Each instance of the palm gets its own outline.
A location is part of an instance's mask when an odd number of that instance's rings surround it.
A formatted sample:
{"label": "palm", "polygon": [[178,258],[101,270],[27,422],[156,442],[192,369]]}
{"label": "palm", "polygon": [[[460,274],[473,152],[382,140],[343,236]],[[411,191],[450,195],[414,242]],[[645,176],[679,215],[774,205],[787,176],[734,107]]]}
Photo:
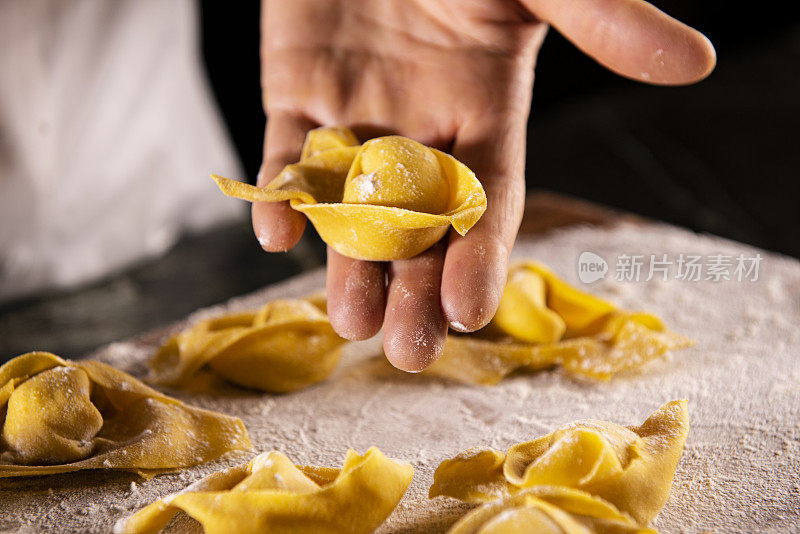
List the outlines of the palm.
{"label": "palm", "polygon": [[[275,3],[265,0],[263,13],[262,82],[268,120],[264,163],[258,183],[265,184],[286,164],[297,160],[305,133],[315,126],[341,124],[352,127],[362,139],[393,132],[450,151],[475,172],[487,191],[488,210],[464,238],[456,235],[414,258],[387,264],[351,260],[328,249],[328,308],[333,326],[344,337],[359,339],[371,336],[384,326],[384,349],[391,362],[405,370],[421,370],[433,362],[442,349],[448,324],[460,330],[474,330],[486,324],[496,310],[505,281],[508,257],[523,212],[525,135],[536,54],[548,27],[531,14],[541,13],[560,29],[557,17],[563,16],[563,27],[584,33],[581,18],[563,6],[610,20],[610,27],[631,27],[630,36],[590,31],[573,39],[578,46],[598,49],[593,55],[615,71],[650,75],[648,52],[619,51],[625,39],[642,39],[638,17],[674,32],[675,48],[686,47],[686,34],[674,31],[676,22],[639,0],[579,0],[564,4],[547,0],[373,0],[299,0]],[[285,204],[256,203],[253,207],[254,228],[264,249],[275,251],[289,249],[302,235],[305,219]],[[651,81],[677,81],[690,75],[662,70]],[[599,3],[594,12],[586,9],[593,1]],[[619,9],[608,11],[617,1]],[[658,41],[658,47],[673,49]]]}
{"label": "palm", "polygon": [[[515,67],[515,61],[531,68],[536,50],[545,30],[544,24],[524,21],[501,0],[474,4],[468,11],[456,1],[429,4],[440,9],[433,12],[414,2],[321,2],[307,0],[293,3],[291,8],[267,9],[264,26],[267,41],[263,53],[267,111],[286,110],[306,117],[319,124],[346,124],[373,130],[391,131],[414,138],[426,144],[447,145],[453,141],[461,124],[491,110],[511,106],[527,107],[532,70]],[[503,15],[495,20],[486,20],[484,11]]]}

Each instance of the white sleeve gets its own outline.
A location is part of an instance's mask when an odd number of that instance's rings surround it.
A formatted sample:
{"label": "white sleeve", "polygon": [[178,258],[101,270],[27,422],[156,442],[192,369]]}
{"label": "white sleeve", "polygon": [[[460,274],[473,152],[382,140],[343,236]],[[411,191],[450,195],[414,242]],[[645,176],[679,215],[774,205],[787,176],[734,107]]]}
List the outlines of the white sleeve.
{"label": "white sleeve", "polygon": [[147,257],[163,253],[183,231],[202,229],[242,214],[242,206],[221,196],[208,176],[212,172],[235,176],[241,172],[216,109],[201,64],[196,6],[192,0],[152,0],[94,1],[11,0],[0,2],[0,301],[47,288],[62,287],[94,279]]}

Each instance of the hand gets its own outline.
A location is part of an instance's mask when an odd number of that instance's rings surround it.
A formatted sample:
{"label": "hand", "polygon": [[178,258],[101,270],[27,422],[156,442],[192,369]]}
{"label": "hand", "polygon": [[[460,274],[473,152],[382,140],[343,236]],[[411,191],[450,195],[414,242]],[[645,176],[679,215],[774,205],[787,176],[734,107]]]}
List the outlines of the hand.
{"label": "hand", "polygon": [[[359,261],[344,257],[329,248],[327,281],[328,309],[332,325],[341,336],[352,340],[369,338],[384,326],[384,351],[393,365],[406,371],[420,371],[431,365],[442,352],[448,325],[459,331],[473,331],[487,324],[496,310],[505,284],[508,259],[524,210],[526,129],[536,57],[549,23],[603,65],[627,77],[658,84],[684,84],[701,80],[714,68],[714,51],[706,37],[639,0],[374,0],[264,0],[262,14],[262,82],[267,123],[264,160],[258,182],[263,187],[287,164],[297,161],[306,131],[321,125],[347,124],[363,140],[377,135],[400,134],[451,153],[474,171],[486,189],[488,208],[482,218],[463,238],[452,231],[447,239],[414,258],[388,263]],[[302,237],[306,218],[283,203],[254,203],[252,210],[254,231],[266,251],[286,251]]]}

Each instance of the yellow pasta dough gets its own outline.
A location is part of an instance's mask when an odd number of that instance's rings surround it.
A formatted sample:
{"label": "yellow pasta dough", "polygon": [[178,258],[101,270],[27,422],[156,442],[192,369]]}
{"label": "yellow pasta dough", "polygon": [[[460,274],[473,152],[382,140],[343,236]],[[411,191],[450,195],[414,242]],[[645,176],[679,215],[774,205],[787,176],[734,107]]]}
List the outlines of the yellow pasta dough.
{"label": "yellow pasta dough", "polygon": [[492,322],[505,333],[512,336],[521,341],[529,343],[552,343],[560,340],[565,333],[566,327],[564,319],[557,313],[548,307],[546,302],[547,288],[545,280],[539,273],[526,269],[512,267],[497,311]]}
{"label": "yellow pasta dough", "polygon": [[543,486],[554,486],[580,490],[609,503],[642,527],[646,526],[666,503],[677,464],[689,431],[687,401],[680,400],[667,403],[654,413],[639,427],[624,427],[613,423],[588,420],[568,424],[547,435],[534,440],[514,445],[505,453],[490,449],[477,448],[466,451],[452,459],[442,462],[435,472],[430,497],[447,496],[470,502],[489,502]]}
{"label": "yellow pasta dough", "polygon": [[358,139],[349,128],[341,126],[326,127],[314,129],[307,135],[301,153],[301,160],[305,160],[330,149],[357,147],[359,143]]}
{"label": "yellow pasta dough", "polygon": [[129,375],[97,361],[68,361],[46,352],[31,352],[13,359],[0,367],[0,421],[2,425],[2,440],[0,444],[0,477],[42,475],[90,469],[115,469],[136,472],[145,476],[209,461],[229,451],[252,448],[246,430],[240,419],[193,407],[153,390]]}
{"label": "yellow pasta dough", "polygon": [[520,262],[510,268],[507,284],[496,315],[487,327],[473,334],[448,335],[442,357],[426,372],[469,383],[491,385],[518,369],[538,370],[560,364],[570,374],[606,381],[616,373],[640,366],[670,350],[685,348],[694,344],[688,338],[667,329],[659,318],[649,313],[620,310],[611,303],[570,286],[541,264],[534,262]]}
{"label": "yellow pasta dough", "polygon": [[447,534],[521,534],[525,533],[548,534],[588,534],[593,533],[616,534],[655,534],[654,530],[640,526],[628,515],[620,511],[607,501],[583,491],[561,486],[534,486],[498,501],[485,504],[472,511],[461,519],[449,530]]}
{"label": "yellow pasta dough", "polygon": [[483,189],[473,172],[450,155],[400,136],[390,136],[373,139],[361,145],[351,131],[343,127],[323,127],[308,132],[299,162],[285,167],[278,176],[263,189],[218,176],[213,177],[225,195],[252,201],[289,201],[292,208],[305,214],[314,225],[323,240],[339,253],[355,259],[379,261],[389,261],[412,257],[427,249],[444,236],[450,226],[463,236],[478,221],[486,208],[486,197]]}
{"label": "yellow pasta dough", "polygon": [[152,373],[150,379],[155,383],[198,391],[214,391],[218,377],[237,385],[270,392],[289,392],[323,381],[333,372],[340,358],[340,347],[346,341],[334,332],[324,311],[324,298],[314,297],[313,302],[302,299],[288,299],[269,302],[258,311],[232,314],[203,321],[172,337],[158,352],[150,363]]}
{"label": "yellow pasta dough", "polygon": [[[507,287],[501,300],[500,309],[510,307],[510,313],[498,313],[493,320],[493,324],[503,332],[521,341],[536,342],[558,341],[563,334],[572,337],[595,333],[599,322],[616,310],[616,306],[598,297],[581,291],[571,286],[559,278],[545,266],[537,262],[529,261],[513,264],[509,270]],[[557,334],[546,340],[533,337],[537,329],[541,329],[541,324],[560,320]],[[516,316],[526,318],[516,323],[511,320]],[[542,307],[554,317],[548,317],[541,312]]]}
{"label": "yellow pasta dough", "polygon": [[394,207],[433,214],[441,214],[447,210],[449,198],[449,183],[433,151],[418,142],[399,136],[386,136],[365,142],[349,171],[344,186],[342,202]]}
{"label": "yellow pasta dough", "polygon": [[308,466],[296,466],[283,454],[277,451],[260,454],[247,464],[210,475],[181,491],[146,507],[132,516],[118,523],[114,531],[119,534],[157,533],[181,510],[200,522],[207,534],[250,533],[337,533],[366,534],[372,532],[390,515],[405,493],[412,479],[413,469],[408,463],[391,460],[374,447],[362,455],[348,450],[342,469]]}

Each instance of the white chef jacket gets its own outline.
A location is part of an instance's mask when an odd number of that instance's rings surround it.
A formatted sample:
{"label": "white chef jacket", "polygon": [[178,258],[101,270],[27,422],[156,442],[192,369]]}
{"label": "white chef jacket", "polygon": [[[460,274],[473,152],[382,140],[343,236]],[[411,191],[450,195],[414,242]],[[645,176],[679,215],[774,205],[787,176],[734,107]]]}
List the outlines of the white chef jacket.
{"label": "white chef jacket", "polygon": [[61,288],[89,281],[165,251],[185,231],[200,230],[243,214],[242,205],[222,197],[209,177],[210,172],[236,176],[240,170],[208,86],[201,62],[197,10],[193,0],[3,0],[0,4],[0,301],[51,288]]}

